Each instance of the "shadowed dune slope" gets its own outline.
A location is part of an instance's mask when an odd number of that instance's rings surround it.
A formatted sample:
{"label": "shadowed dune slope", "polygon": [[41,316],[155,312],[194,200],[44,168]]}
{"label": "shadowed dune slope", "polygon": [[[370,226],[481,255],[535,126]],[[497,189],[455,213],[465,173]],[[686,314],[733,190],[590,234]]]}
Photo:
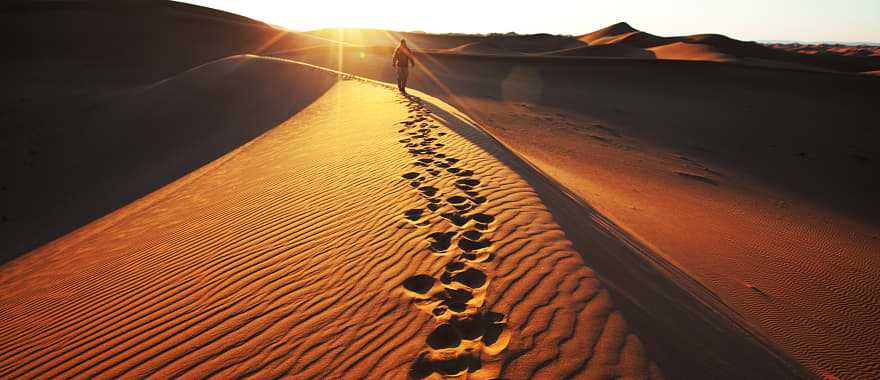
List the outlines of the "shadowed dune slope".
{"label": "shadowed dune slope", "polygon": [[[325,93],[322,88],[299,88],[305,97],[319,97],[311,105],[253,141],[148,196],[1,267],[0,278],[0,377],[255,377],[395,378],[466,374],[475,378],[662,378],[640,338],[632,332],[601,281],[583,261],[532,187],[495,156],[505,151],[443,104],[432,104],[446,111],[439,117],[417,101],[401,97],[389,86],[343,79]],[[198,91],[204,80],[241,66],[275,75],[249,79],[271,89],[280,77],[307,81],[336,80],[337,74],[279,60],[235,56],[197,68],[164,84],[184,96],[224,97],[220,90],[209,96]],[[247,92],[260,109],[289,95]],[[186,108],[164,109],[166,117],[187,118]]]}
{"label": "shadowed dune slope", "polygon": [[606,45],[600,45],[584,46],[550,52],[546,55],[559,56],[592,57],[603,57],[652,59],[656,58],[656,54],[650,50],[622,45],[608,44]]}
{"label": "shadowed dune slope", "polygon": [[[0,32],[9,42],[0,53],[0,69],[4,74],[4,90],[0,94],[0,171],[6,174],[0,178],[0,262],[6,261],[123,205],[213,159],[273,126],[310,101],[300,97],[302,87],[313,86],[308,82],[293,83],[283,76],[272,86],[248,82],[267,74],[255,73],[244,67],[222,73],[200,72],[202,83],[187,96],[180,95],[173,80],[149,89],[141,88],[207,62],[242,53],[326,44],[325,40],[309,35],[289,33],[238,15],[176,2],[128,0],[124,1],[14,1],[0,3]],[[282,99],[254,114],[251,99],[236,100],[238,91],[276,94]],[[168,120],[162,112],[169,109],[186,110],[183,118]],[[205,94],[217,91],[224,94],[220,104],[206,101]],[[173,141],[175,145],[161,145],[160,152],[150,153],[151,142]],[[179,159],[173,163],[158,153],[167,153]],[[222,107],[230,112],[226,115],[215,112]]]}

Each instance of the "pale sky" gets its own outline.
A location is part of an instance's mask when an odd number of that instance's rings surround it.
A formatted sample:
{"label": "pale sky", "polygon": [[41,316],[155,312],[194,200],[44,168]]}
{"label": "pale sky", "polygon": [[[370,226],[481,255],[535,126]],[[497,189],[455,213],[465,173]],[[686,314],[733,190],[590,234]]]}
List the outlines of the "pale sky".
{"label": "pale sky", "polygon": [[619,0],[539,0],[517,1],[465,0],[402,1],[398,0],[351,1],[329,0],[283,1],[256,0],[193,0],[187,2],[227,11],[291,29],[300,31],[339,27],[359,27],[409,31],[477,33],[501,32],[571,34],[583,34],[623,20],[638,29],[663,36],[717,33],[744,40],[788,40],[811,41],[880,42],[880,0],[742,0],[738,1],[658,0],[649,1]]}

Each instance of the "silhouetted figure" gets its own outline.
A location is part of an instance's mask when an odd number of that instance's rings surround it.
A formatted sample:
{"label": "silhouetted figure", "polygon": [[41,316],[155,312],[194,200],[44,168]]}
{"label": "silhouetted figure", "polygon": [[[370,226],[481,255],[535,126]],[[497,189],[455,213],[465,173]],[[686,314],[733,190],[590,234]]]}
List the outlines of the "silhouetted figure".
{"label": "silhouetted figure", "polygon": [[406,94],[406,85],[409,72],[409,67],[414,65],[413,53],[407,46],[405,39],[401,39],[399,46],[395,49],[392,60],[393,67],[395,67],[397,71],[397,82],[400,93]]}

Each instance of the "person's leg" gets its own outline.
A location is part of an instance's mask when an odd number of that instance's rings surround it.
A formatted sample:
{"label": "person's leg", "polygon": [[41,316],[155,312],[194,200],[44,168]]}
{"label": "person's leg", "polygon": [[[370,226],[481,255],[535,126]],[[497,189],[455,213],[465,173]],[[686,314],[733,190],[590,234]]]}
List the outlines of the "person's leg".
{"label": "person's leg", "polygon": [[407,67],[403,67],[405,68],[402,68],[401,83],[401,92],[406,93],[406,87],[408,76],[408,71],[409,71]]}

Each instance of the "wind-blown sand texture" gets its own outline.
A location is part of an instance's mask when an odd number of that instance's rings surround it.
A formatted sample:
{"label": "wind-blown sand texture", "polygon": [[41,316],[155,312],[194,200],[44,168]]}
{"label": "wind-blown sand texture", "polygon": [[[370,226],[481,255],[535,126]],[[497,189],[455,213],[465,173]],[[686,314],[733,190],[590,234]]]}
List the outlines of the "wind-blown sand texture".
{"label": "wind-blown sand texture", "polygon": [[[50,373],[52,364],[86,367],[84,357],[114,357],[92,368],[190,362],[203,369],[216,347],[198,340],[217,338],[219,344],[277,332],[254,333],[249,323],[223,317],[285,314],[279,325],[309,317],[296,314],[308,307],[321,308],[322,289],[339,290],[334,281],[313,279],[307,301],[280,307],[291,288],[251,281],[262,303],[241,296],[253,290],[233,281],[228,294],[215,281],[237,275],[247,278],[321,272],[318,257],[271,272],[287,257],[306,260],[294,250],[274,256],[274,243],[299,232],[298,242],[330,236],[321,226],[360,227],[355,217],[319,219],[343,208],[332,201],[370,210],[374,197],[389,201],[360,220],[376,221],[368,231],[394,236],[382,215],[427,234],[401,247],[431,260],[408,266],[391,284],[370,283],[369,294],[395,293],[405,305],[392,309],[424,324],[417,328],[352,305],[377,328],[420,329],[388,358],[405,351],[417,374],[477,362],[458,358],[443,365],[436,358],[468,348],[480,353],[480,376],[553,352],[552,340],[535,340],[531,349],[520,345],[514,323],[535,336],[557,299],[539,308],[525,323],[494,289],[505,281],[500,258],[465,268],[427,252],[448,243],[456,251],[465,231],[474,229],[463,245],[479,252],[479,240],[505,240],[504,229],[481,231],[473,220],[455,237],[427,231],[462,219],[430,213],[432,207],[469,208],[494,217],[497,228],[523,225],[483,209],[499,207],[487,193],[499,191],[480,169],[494,158],[526,183],[578,253],[595,273],[616,308],[639,339],[646,357],[671,378],[783,378],[804,376],[789,354],[820,377],[877,378],[879,355],[876,293],[880,293],[875,254],[880,248],[876,130],[878,82],[866,74],[878,72],[877,59],[864,51],[788,52],[713,34],[659,38],[621,23],[584,36],[438,35],[355,29],[291,33],[242,17],[175,2],[15,2],[0,11],[0,28],[10,42],[0,63],[8,78],[0,95],[1,151],[6,176],[0,177],[0,260],[7,261],[0,272],[0,288],[10,289],[0,303],[0,314],[18,333],[2,341],[22,343],[35,336],[34,345],[0,350],[0,373]],[[393,83],[390,50],[402,35],[419,51],[419,66],[412,71],[410,85],[456,106],[462,113],[416,91],[444,133],[377,147],[408,150],[430,138],[463,139],[492,156],[467,167],[481,183],[451,182],[457,198],[396,204],[397,190],[363,194],[353,185],[318,194],[317,186],[340,184],[333,173],[283,177],[267,169],[250,171],[275,180],[273,190],[253,177],[231,178],[222,171],[234,166],[243,172],[249,146],[222,156],[293,117],[301,131],[309,124],[363,118],[361,114],[323,120],[312,111],[294,116],[314,101],[344,109],[386,97],[347,82],[326,94],[338,77],[288,62],[240,57],[198,66],[231,54],[269,52]],[[331,142],[295,138],[283,151],[301,156],[344,155],[357,168],[358,159],[379,157],[363,148],[355,158]],[[334,354],[354,350],[340,345],[346,338],[317,336],[298,362],[339,363]],[[23,327],[53,323],[58,317],[80,327],[97,322],[99,334],[73,330],[61,341],[63,324],[25,331]],[[404,189],[430,169],[451,176],[435,167],[412,166],[393,175]],[[194,342],[140,363],[141,357],[169,347],[152,343],[174,335]],[[447,349],[458,332],[473,324],[482,326],[483,338]],[[190,292],[173,299],[170,265],[194,276],[181,281]],[[449,329],[434,330],[451,312],[432,317],[437,303],[463,310]],[[410,103],[373,111],[390,114],[391,124],[408,119]],[[165,335],[152,333],[185,320],[208,334],[197,338],[178,326]],[[265,261],[246,272],[222,271],[217,265],[239,265],[254,257]],[[124,304],[179,311],[137,317]],[[356,229],[337,244],[375,242]],[[465,282],[475,286],[462,309],[464,294],[443,288]],[[281,339],[266,344],[251,360],[289,343]],[[313,200],[305,217],[281,212]],[[81,229],[26,256],[26,252],[84,225]],[[366,170],[356,183],[373,184],[375,172]],[[137,335],[147,343],[106,343]],[[591,360],[563,350],[559,360]],[[599,368],[597,374],[622,372],[622,365]],[[301,200],[287,191],[294,187],[313,196]],[[353,176],[348,166],[330,166],[347,178]],[[399,357],[400,376],[414,369]],[[368,349],[391,350],[381,338]],[[235,229],[206,228],[241,221]],[[239,325],[247,327],[243,333],[222,334]],[[367,165],[394,165],[390,157]],[[243,247],[253,244],[270,250],[255,252]],[[92,220],[122,207],[120,211],[88,225]],[[408,196],[419,199],[421,182]],[[117,333],[114,326],[141,326]],[[541,231],[553,224],[537,218]],[[462,315],[483,323],[460,322]],[[521,227],[518,232],[547,236]],[[184,214],[187,202],[199,206]],[[546,369],[562,368],[551,359]]]}
{"label": "wind-blown sand texture", "polygon": [[[585,265],[534,191],[517,174],[471,140],[485,138],[475,131],[463,136],[446,126],[464,121],[439,119],[418,102],[401,97],[388,87],[344,79],[300,113],[250,143],[142,199],[2,267],[1,278],[0,377],[268,377],[377,378],[467,374],[472,378],[662,377],[592,271]],[[263,69],[302,71],[300,65],[239,56],[210,64],[197,70],[227,70],[252,64]],[[336,75],[312,68],[307,75]]]}
{"label": "wind-blown sand texture", "polygon": [[[439,97],[461,109],[491,133],[660,256],[676,264],[816,374],[852,378],[876,378],[876,369],[862,364],[880,361],[880,352],[872,337],[879,335],[875,301],[866,295],[880,293],[874,255],[880,248],[876,194],[880,189],[877,175],[878,131],[864,122],[880,117],[877,106],[880,82],[863,76],[772,69],[702,62],[631,60],[582,61],[425,55],[410,81],[412,86]],[[343,56],[342,70],[386,81],[394,80],[383,55],[360,60],[349,53]],[[329,67],[337,67],[336,54],[319,53],[291,57]]]}

